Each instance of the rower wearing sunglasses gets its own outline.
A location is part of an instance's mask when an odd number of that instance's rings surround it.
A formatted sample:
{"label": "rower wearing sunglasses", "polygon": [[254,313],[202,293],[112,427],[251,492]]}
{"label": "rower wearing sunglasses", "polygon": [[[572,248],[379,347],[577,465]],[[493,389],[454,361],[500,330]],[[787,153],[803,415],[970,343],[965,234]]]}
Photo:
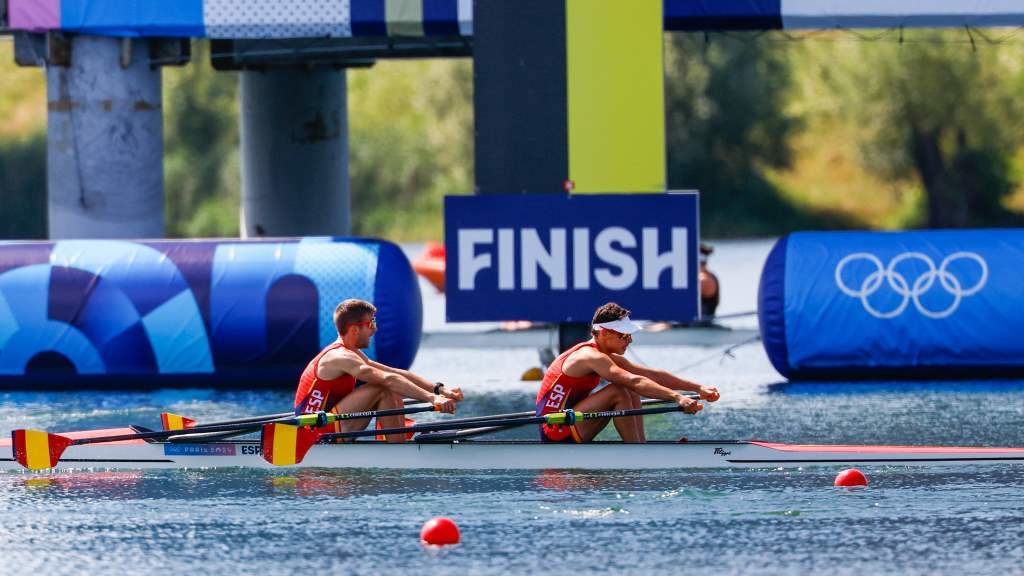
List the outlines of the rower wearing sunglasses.
{"label": "rower wearing sunglasses", "polygon": [[[375,315],[377,311],[373,304],[359,299],[347,299],[337,306],[333,317],[339,338],[319,352],[308,364],[300,377],[294,404],[296,414],[335,410],[344,413],[401,408],[406,397],[430,403],[440,412],[454,413],[457,402],[464,398],[459,387],[448,388],[406,370],[397,369],[369,359],[362,350],[368,347],[377,329]],[[345,432],[365,429],[369,419],[354,419],[340,421],[340,430],[324,430]],[[384,428],[400,428],[406,423],[402,416],[380,417],[380,426]],[[405,434],[391,434],[386,436],[389,442],[405,441]]]}
{"label": "rower wearing sunglasses", "polygon": [[[700,402],[678,391],[696,392],[701,400],[718,401],[719,393],[716,387],[702,385],[685,380],[663,370],[649,368],[632,363],[623,356],[632,339],[632,334],[643,328],[629,318],[629,311],[615,303],[607,303],[597,308],[592,321],[592,339],[567,349],[549,365],[536,399],[536,415],[542,415],[570,408],[583,412],[594,412],[640,408],[643,397],[675,402],[687,413],[695,413],[702,409]],[[572,426],[541,425],[541,440],[549,442],[590,442],[608,423],[608,418],[582,421]],[[641,443],[646,441],[642,417],[614,418],[615,427],[624,442]],[[602,379],[608,381],[607,387],[594,391]]]}

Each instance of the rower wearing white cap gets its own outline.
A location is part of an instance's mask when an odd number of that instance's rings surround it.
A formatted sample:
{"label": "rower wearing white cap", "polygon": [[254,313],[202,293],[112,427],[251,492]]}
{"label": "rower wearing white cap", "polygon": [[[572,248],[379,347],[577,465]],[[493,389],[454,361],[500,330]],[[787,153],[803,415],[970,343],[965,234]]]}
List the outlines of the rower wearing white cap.
{"label": "rower wearing white cap", "polygon": [[[592,339],[567,349],[549,365],[537,396],[536,413],[542,415],[570,408],[584,412],[640,408],[643,397],[676,402],[685,412],[694,413],[702,409],[701,402],[677,391],[696,392],[701,399],[713,402],[719,398],[719,391],[713,386],[705,386],[682,379],[666,371],[636,365],[623,356],[632,339],[632,334],[643,328],[629,318],[629,311],[614,303],[607,303],[596,310],[592,323]],[[550,442],[590,442],[608,423],[608,419],[586,420],[572,426],[557,426],[541,425],[541,439]],[[642,417],[614,418],[615,427],[624,442],[646,442]],[[602,379],[608,380],[608,386],[593,392]]]}

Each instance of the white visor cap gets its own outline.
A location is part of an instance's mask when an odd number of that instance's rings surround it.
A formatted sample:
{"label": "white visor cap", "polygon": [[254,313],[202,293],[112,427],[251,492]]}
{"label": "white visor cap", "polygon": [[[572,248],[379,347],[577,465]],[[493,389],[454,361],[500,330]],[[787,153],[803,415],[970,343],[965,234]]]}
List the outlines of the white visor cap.
{"label": "white visor cap", "polygon": [[602,328],[625,334],[632,334],[643,329],[643,326],[633,321],[627,316],[613,321],[595,324],[593,326],[594,329]]}

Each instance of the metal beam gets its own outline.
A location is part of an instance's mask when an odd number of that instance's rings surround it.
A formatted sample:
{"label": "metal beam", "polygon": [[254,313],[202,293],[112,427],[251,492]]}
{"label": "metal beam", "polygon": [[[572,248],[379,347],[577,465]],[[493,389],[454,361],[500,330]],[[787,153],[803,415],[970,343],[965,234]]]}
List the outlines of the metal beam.
{"label": "metal beam", "polygon": [[270,40],[213,40],[211,44],[211,61],[214,68],[220,70],[237,70],[249,68],[280,67],[288,68],[330,65],[341,67],[365,67],[380,59],[455,57],[472,57],[472,43],[470,38],[458,36],[425,36],[421,37],[372,37]]}

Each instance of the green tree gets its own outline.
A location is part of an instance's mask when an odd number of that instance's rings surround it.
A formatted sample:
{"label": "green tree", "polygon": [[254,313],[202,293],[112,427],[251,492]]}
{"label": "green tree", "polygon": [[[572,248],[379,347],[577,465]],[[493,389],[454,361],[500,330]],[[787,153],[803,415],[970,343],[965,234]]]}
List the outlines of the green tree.
{"label": "green tree", "polygon": [[764,167],[786,168],[792,161],[788,138],[801,127],[800,119],[787,112],[785,105],[791,86],[785,43],[765,41],[755,34],[716,35],[690,34],[666,35],[666,66],[668,177],[671,189],[700,189],[702,233],[714,236],[781,233],[796,228],[814,225],[814,219],[784,201],[762,173]]}
{"label": "green tree", "polygon": [[44,132],[37,132],[32,135],[0,142],[0,238],[9,239],[43,239],[47,238],[46,153],[46,137]]}
{"label": "green tree", "polygon": [[239,207],[240,197],[238,95],[237,73],[214,71],[209,62],[209,44],[205,41],[194,41],[192,63],[179,68],[165,68],[163,85],[165,158],[165,216],[168,237],[237,236],[239,232]]}
{"label": "green tree", "polygon": [[1003,200],[1018,186],[1012,157],[1024,141],[1024,105],[1019,101],[1023,77],[1020,55],[986,44],[970,45],[964,31],[917,31],[906,34],[904,43],[860,43],[851,58],[840,59],[826,81],[835,94],[847,104],[848,118],[863,127],[860,145],[862,161],[866,168],[896,179],[917,179],[925,192],[924,223],[930,227],[954,227],[1014,224],[1020,219],[1003,207]]}
{"label": "green tree", "polygon": [[353,234],[403,240],[441,237],[443,196],[447,194],[471,193],[473,189],[473,136],[472,63],[467,60],[432,60],[424,61],[380,62],[370,69],[348,71],[349,144]]}

